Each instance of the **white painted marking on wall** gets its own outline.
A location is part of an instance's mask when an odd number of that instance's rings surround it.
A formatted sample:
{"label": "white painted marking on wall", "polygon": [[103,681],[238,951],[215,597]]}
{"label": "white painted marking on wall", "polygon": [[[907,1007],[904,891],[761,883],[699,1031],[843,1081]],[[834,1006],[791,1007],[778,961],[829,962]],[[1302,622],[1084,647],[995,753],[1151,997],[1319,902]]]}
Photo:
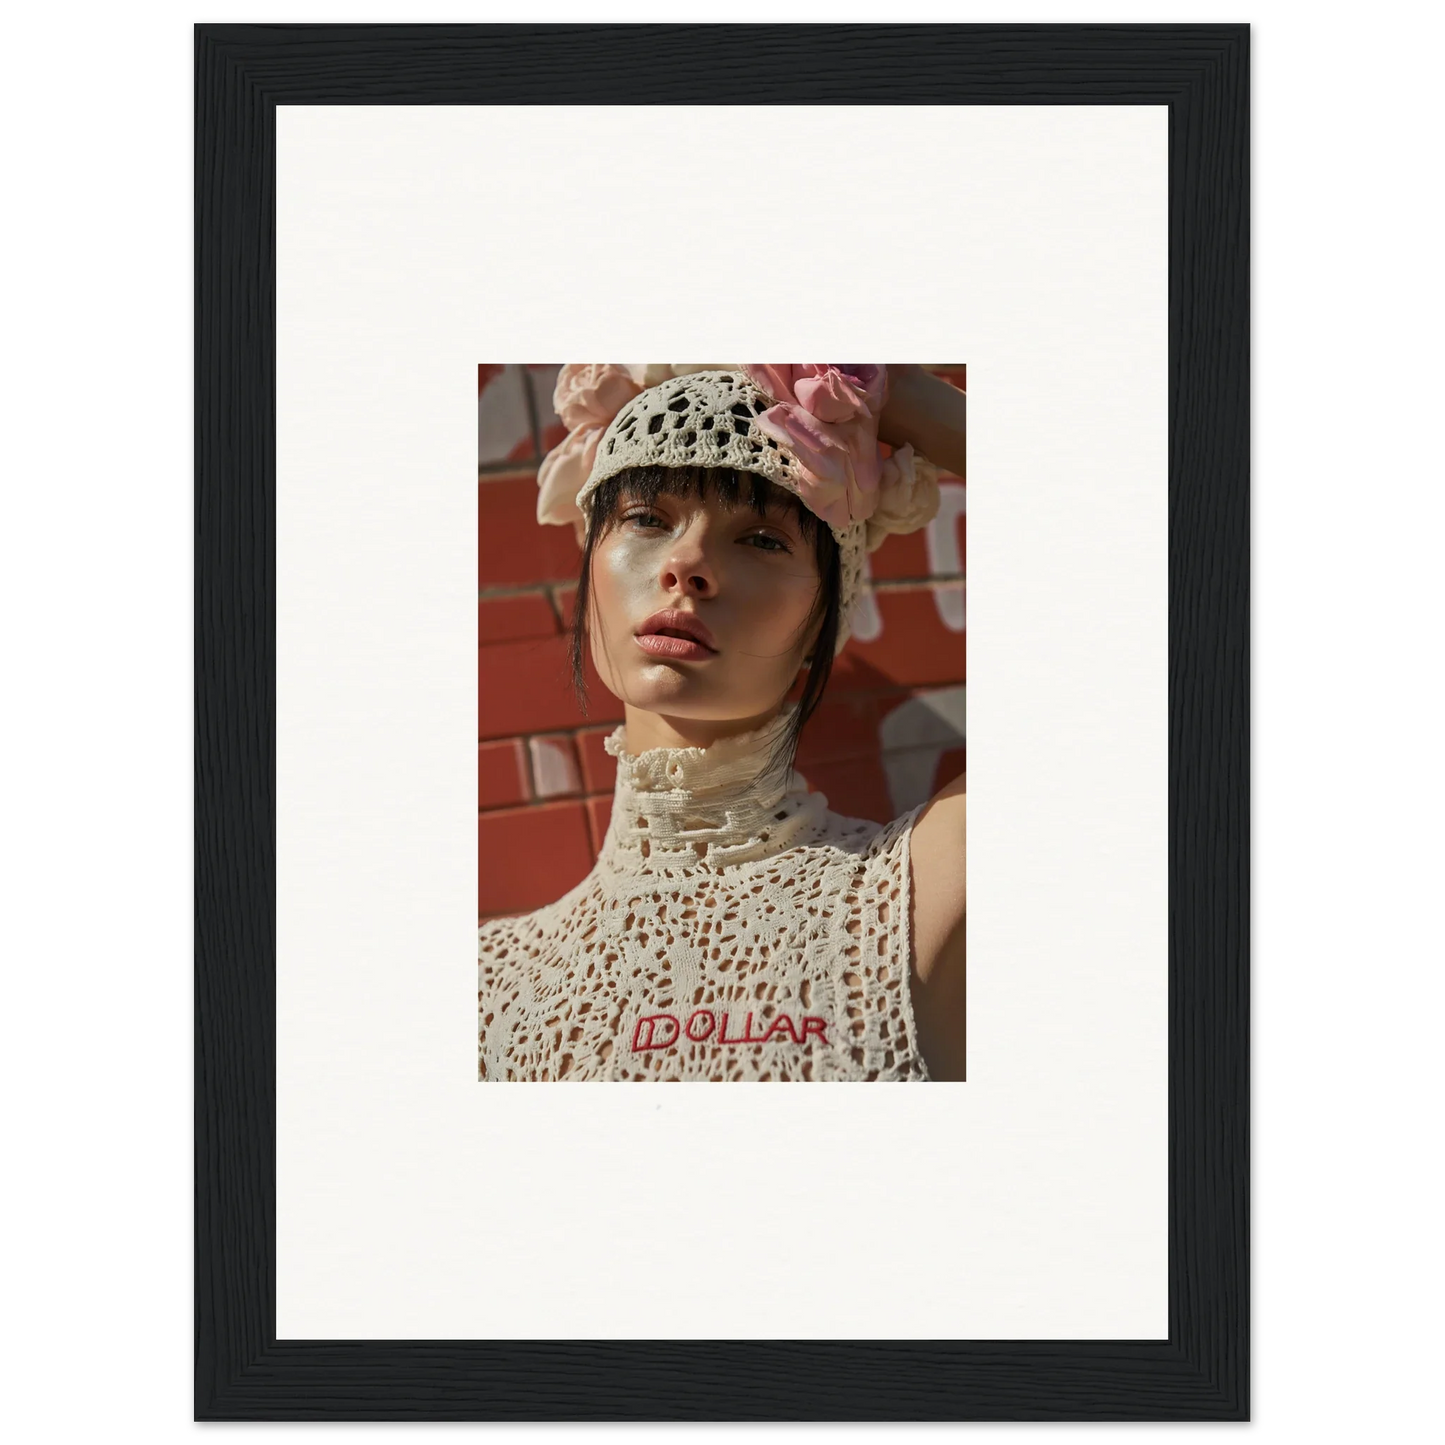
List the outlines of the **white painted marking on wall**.
{"label": "white painted marking on wall", "polygon": [[537,797],[544,798],[581,792],[579,773],[572,749],[564,743],[552,739],[535,737],[528,740],[534,781]]}
{"label": "white painted marking on wall", "polygon": [[528,773],[527,758],[522,737],[515,737],[511,740],[514,756],[514,766],[516,770],[516,775],[520,782],[524,797],[528,796],[528,790],[530,786]]}
{"label": "white painted marking on wall", "polygon": [[850,635],[862,642],[873,642],[883,634],[883,622],[881,613],[871,581],[871,567],[865,554],[861,587],[850,617]]}
{"label": "white painted marking on wall", "polygon": [[964,567],[958,540],[957,519],[966,514],[966,486],[957,482],[942,482],[939,486],[940,497],[939,510],[926,527],[926,546],[931,575],[958,575],[963,573]]}
{"label": "white painted marking on wall", "polygon": [[937,765],[944,752],[966,745],[966,687],[961,685],[921,694],[898,706],[885,717],[879,729],[883,765],[895,816],[926,801],[932,794]]}
{"label": "white painted marking on wall", "polygon": [[560,424],[561,420],[555,409],[553,401],[557,379],[561,369],[561,364],[527,364],[525,369],[530,377],[537,408],[539,431],[546,432],[551,426]]}
{"label": "white painted marking on wall", "polygon": [[478,455],[483,465],[502,461],[509,457],[518,444],[531,435],[520,364],[510,363],[481,391],[478,404]]}
{"label": "white painted marking on wall", "polygon": [[961,633],[966,631],[965,583],[936,583],[933,590],[935,607],[943,625],[950,632]]}

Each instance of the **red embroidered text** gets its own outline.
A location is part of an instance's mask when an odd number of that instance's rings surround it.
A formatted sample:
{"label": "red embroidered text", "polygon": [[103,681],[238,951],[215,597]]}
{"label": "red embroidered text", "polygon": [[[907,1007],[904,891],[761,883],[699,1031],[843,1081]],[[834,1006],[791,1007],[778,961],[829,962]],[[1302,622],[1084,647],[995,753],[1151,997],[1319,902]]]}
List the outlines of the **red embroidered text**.
{"label": "red embroidered text", "polygon": [[729,1014],[724,1012],[718,1017],[709,1009],[697,1009],[684,1021],[669,1013],[645,1016],[638,1020],[632,1038],[632,1050],[636,1052],[668,1048],[685,1039],[700,1043],[707,1041],[724,1045],[765,1043],[784,1037],[800,1045],[813,1036],[826,1045],[825,1018],[805,1015],[797,1025],[786,1012],[777,1014],[761,1034],[752,1033],[754,1013],[748,1012],[741,1035],[729,1036]]}

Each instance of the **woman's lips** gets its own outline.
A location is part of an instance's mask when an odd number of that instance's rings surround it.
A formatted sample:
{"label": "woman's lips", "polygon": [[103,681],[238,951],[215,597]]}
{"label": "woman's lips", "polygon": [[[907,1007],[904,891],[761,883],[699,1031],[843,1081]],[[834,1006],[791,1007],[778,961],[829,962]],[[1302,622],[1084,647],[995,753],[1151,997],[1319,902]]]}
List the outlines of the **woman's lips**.
{"label": "woman's lips", "polygon": [[695,614],[681,609],[671,608],[654,613],[637,630],[635,636],[639,646],[651,655],[677,660],[702,661],[717,654],[711,633]]}
{"label": "woman's lips", "polygon": [[641,633],[636,636],[637,643],[645,651],[652,655],[677,660],[700,661],[716,656],[716,652],[691,638],[661,633]]}

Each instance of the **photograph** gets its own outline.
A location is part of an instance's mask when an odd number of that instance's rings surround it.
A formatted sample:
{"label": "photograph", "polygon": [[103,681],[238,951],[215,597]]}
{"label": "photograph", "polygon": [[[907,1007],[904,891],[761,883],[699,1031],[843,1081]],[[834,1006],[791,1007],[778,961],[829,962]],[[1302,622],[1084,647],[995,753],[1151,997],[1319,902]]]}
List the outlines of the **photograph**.
{"label": "photograph", "polygon": [[478,369],[478,1079],[485,1082],[966,1082],[965,366],[961,364],[481,364]]}

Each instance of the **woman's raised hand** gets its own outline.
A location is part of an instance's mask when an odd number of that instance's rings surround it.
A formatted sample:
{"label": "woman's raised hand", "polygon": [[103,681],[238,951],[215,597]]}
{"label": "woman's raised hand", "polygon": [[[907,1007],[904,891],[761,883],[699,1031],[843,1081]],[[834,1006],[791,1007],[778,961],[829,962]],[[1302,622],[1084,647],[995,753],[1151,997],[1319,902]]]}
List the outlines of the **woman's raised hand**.
{"label": "woman's raised hand", "polygon": [[966,393],[916,364],[888,364],[889,395],[879,419],[878,437],[894,449],[907,443],[940,468],[960,478],[965,478],[966,454]]}

